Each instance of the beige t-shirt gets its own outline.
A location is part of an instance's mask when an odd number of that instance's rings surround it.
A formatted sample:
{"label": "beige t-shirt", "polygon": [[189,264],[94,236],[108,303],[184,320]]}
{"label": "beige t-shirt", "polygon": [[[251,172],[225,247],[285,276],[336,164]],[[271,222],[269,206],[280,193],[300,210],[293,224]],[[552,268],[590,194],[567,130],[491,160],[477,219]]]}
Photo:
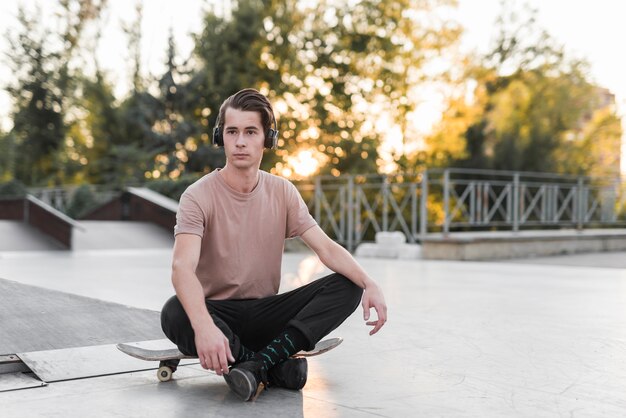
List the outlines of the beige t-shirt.
{"label": "beige t-shirt", "polygon": [[216,169],[189,186],[181,197],[177,215],[177,223],[174,230],[175,235],[183,233],[199,235],[202,239],[200,256],[196,274],[202,285],[206,297],[212,299],[240,299],[259,298],[277,294],[281,277],[281,262],[285,239],[299,236],[316,224],[301,196],[293,184],[283,178],[261,171],[257,185],[251,193],[240,193],[229,187]]}

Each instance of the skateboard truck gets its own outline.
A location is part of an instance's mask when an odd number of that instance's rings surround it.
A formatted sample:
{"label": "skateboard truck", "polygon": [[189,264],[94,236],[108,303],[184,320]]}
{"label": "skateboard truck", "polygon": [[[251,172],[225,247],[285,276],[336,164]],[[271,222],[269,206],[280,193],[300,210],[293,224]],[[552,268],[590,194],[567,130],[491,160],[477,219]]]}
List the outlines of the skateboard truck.
{"label": "skateboard truck", "polygon": [[181,359],[172,359],[170,360],[164,360],[160,361],[158,370],[157,371],[157,376],[160,382],[165,382],[171,380],[173,374],[177,369]]}

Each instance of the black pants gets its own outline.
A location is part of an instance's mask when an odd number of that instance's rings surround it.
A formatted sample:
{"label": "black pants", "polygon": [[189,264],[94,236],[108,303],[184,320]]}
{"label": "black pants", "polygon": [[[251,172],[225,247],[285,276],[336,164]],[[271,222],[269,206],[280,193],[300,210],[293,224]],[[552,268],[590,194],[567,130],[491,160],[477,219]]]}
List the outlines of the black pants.
{"label": "black pants", "polygon": [[[292,326],[301,331],[308,341],[308,349],[312,349],[318,341],[335,329],[351,315],[359,304],[362,294],[362,289],[340,274],[335,273],[286,293],[259,299],[231,300],[205,300],[208,310],[215,324],[228,338],[233,356],[237,357],[241,345],[254,351],[260,350],[288,326]],[[178,298],[174,296],[164,304],[161,315],[162,328],[166,336],[177,345],[180,351],[188,355],[197,355],[194,338],[194,333],[189,320]]]}

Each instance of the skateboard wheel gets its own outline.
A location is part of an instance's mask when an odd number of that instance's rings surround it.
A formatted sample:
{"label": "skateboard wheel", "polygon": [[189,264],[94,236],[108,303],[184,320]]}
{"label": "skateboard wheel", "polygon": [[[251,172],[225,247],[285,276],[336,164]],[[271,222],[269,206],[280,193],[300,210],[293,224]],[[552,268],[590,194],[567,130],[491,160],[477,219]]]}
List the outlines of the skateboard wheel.
{"label": "skateboard wheel", "polygon": [[163,366],[158,369],[157,374],[159,381],[164,382],[171,380],[173,371],[170,367],[166,366]]}

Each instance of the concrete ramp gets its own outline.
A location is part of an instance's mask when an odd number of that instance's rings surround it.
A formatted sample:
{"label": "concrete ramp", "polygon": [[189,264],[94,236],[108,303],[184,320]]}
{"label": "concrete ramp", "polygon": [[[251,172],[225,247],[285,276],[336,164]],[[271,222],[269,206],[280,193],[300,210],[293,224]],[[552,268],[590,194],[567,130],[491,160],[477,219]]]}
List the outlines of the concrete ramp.
{"label": "concrete ramp", "polygon": [[[78,221],[71,232],[73,250],[132,249],[172,248],[174,242],[173,231],[169,231],[151,222],[129,221]],[[0,220],[0,251],[43,251],[64,250],[68,249],[57,241],[27,223],[17,220]]]}
{"label": "concrete ramp", "polygon": [[81,228],[73,230],[73,250],[125,249],[142,249],[165,248],[172,248],[174,242],[173,231],[168,231],[157,225],[149,222],[129,221],[78,221]]}
{"label": "concrete ramp", "polygon": [[0,220],[0,251],[47,251],[62,250],[65,248],[54,240],[34,227],[20,220]]}
{"label": "concrete ramp", "polygon": [[134,308],[118,304],[22,284],[0,278],[0,354],[9,354],[87,346],[163,338],[160,326],[160,316],[159,312]]}

